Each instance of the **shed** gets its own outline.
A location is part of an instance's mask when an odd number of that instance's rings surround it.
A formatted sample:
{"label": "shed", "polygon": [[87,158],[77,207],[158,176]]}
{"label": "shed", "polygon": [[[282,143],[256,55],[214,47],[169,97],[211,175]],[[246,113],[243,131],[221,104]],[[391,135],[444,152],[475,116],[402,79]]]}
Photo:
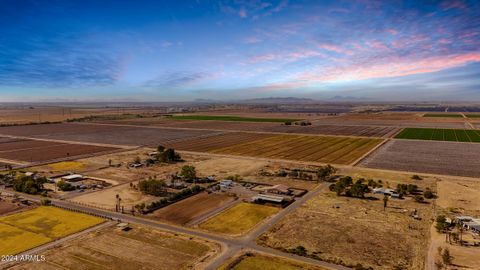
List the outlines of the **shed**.
{"label": "shed", "polygon": [[83,180],[85,178],[82,175],[78,174],[72,174],[70,175],[69,175],[61,177],[62,180],[72,182]]}

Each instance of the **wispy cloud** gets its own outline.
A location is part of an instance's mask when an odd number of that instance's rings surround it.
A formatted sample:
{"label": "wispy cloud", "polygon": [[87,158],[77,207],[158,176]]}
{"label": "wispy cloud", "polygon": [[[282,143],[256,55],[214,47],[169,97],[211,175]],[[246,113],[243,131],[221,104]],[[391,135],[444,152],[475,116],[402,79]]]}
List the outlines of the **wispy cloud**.
{"label": "wispy cloud", "polygon": [[157,78],[147,81],[143,85],[144,87],[163,88],[171,89],[172,88],[178,88],[195,84],[195,83],[200,82],[204,80],[213,78],[214,76],[213,74],[205,72],[197,72],[180,71],[176,72],[167,72],[158,76]]}

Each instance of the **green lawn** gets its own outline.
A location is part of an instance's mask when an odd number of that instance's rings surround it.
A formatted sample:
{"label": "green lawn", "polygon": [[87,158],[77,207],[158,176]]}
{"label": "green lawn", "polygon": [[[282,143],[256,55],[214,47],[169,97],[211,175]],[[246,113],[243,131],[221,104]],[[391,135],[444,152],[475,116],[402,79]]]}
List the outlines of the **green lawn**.
{"label": "green lawn", "polygon": [[208,120],[227,121],[250,122],[294,122],[299,120],[300,119],[278,118],[256,118],[252,117],[230,116],[224,116],[202,115],[174,115],[170,118],[180,120]]}
{"label": "green lawn", "polygon": [[463,116],[459,113],[427,113],[422,116],[424,117],[439,117],[456,118],[463,118]]}
{"label": "green lawn", "polygon": [[480,142],[480,130],[473,130],[451,129],[444,129],[422,128],[406,128],[394,138],[403,139],[411,139],[428,140],[445,141],[468,142]]}

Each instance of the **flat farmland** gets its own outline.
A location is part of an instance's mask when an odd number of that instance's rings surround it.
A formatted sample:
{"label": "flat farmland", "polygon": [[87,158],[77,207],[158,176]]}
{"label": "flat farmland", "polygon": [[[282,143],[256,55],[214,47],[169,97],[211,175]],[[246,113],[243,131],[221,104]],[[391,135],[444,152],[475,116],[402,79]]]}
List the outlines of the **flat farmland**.
{"label": "flat farmland", "polygon": [[424,117],[437,117],[454,118],[463,118],[463,116],[459,113],[427,113],[422,116]]}
{"label": "flat farmland", "polygon": [[383,145],[360,163],[360,166],[371,168],[394,170],[424,173],[429,173],[450,175],[476,177],[480,177],[480,159],[477,157],[480,152],[480,144],[461,143],[453,142],[421,141],[399,140],[393,140]]}
{"label": "flat farmland", "polygon": [[[295,211],[286,216],[266,233],[260,236],[257,241],[262,245],[282,250],[294,249],[298,246],[304,246],[307,254],[322,260],[352,266],[360,264],[367,268],[391,270],[392,269],[408,269],[413,270],[424,269],[424,261],[428,247],[432,214],[431,204],[420,204],[409,198],[402,200],[390,200],[387,209],[383,210],[383,203],[380,196],[375,200],[358,199],[339,196],[326,189],[308,201]],[[410,209],[416,209],[423,220],[416,220],[409,216]]]}
{"label": "flat farmland", "polygon": [[0,143],[0,158],[11,160],[27,162],[39,162],[69,157],[91,154],[115,150],[118,148],[99,146],[61,143],[53,142],[21,139],[1,138],[3,139]]}
{"label": "flat farmland", "polygon": [[279,212],[280,208],[269,206],[242,202],[208,219],[199,225],[199,228],[213,232],[214,232],[232,235],[239,235],[247,232],[265,219]]}
{"label": "flat farmland", "polygon": [[436,129],[414,128],[406,128],[394,138],[403,139],[412,139],[425,140],[446,141],[469,142],[480,142],[480,131],[476,130],[449,129]]}
{"label": "flat farmland", "polygon": [[51,124],[24,126],[20,126],[0,127],[0,134],[4,134],[16,136],[27,136],[37,138],[62,140],[82,142],[121,145],[134,146],[145,145],[155,147],[158,145],[171,141],[217,134],[219,132],[202,130],[187,130],[166,128],[162,128],[136,127],[94,124],[63,123],[61,124]]}
{"label": "flat farmland", "polygon": [[7,201],[2,198],[0,198],[0,216],[16,211],[17,211],[24,208],[25,206],[22,204],[13,203],[9,201]]}
{"label": "flat farmland", "polygon": [[211,136],[200,138],[194,138],[177,142],[169,143],[165,144],[165,146],[180,150],[184,150],[200,152],[207,152],[212,150],[235,145],[248,142],[254,141],[275,136],[274,134],[258,134],[252,133],[233,132],[229,133],[221,134],[215,136]]}
{"label": "flat farmland", "polygon": [[235,198],[226,194],[213,193],[209,194],[204,192],[188,198],[181,201],[160,209],[147,216],[151,218],[165,220],[177,224],[184,225],[197,219],[222,206],[235,200]]}
{"label": "flat farmland", "polygon": [[350,164],[362,156],[382,141],[381,139],[358,138],[340,137],[315,136],[299,135],[278,135],[275,136],[222,148],[215,149],[208,152],[223,154],[247,156],[267,158],[307,161],[342,164]]}
{"label": "flat farmland", "polygon": [[0,239],[2,239],[2,244],[0,247],[0,255],[13,255],[51,241],[85,229],[92,226],[102,223],[103,219],[83,214],[71,212],[54,207],[47,207],[43,206],[31,210],[0,217]]}
{"label": "flat farmland", "polygon": [[286,125],[270,127],[267,131],[276,132],[287,133],[310,134],[333,135],[353,136],[372,137],[390,137],[401,129],[394,127],[365,126],[359,125],[325,125],[315,124],[311,126],[298,126],[294,125],[290,126],[286,126]]}
{"label": "flat farmland", "polygon": [[213,255],[219,248],[216,244],[184,235],[175,234],[137,225],[129,225],[132,229],[126,232],[109,227],[100,230],[83,236],[77,239],[67,242],[56,248],[45,252],[47,260],[43,262],[36,262],[21,264],[8,269],[14,269],[61,270],[65,269],[78,270],[92,270],[115,269],[133,270],[142,269],[148,270],[152,269],[200,269]]}
{"label": "flat farmland", "polygon": [[251,122],[293,122],[301,119],[283,118],[275,118],[253,117],[238,116],[230,115],[175,115],[170,118],[181,120],[190,120],[209,121],[213,120],[222,121],[230,121]]}

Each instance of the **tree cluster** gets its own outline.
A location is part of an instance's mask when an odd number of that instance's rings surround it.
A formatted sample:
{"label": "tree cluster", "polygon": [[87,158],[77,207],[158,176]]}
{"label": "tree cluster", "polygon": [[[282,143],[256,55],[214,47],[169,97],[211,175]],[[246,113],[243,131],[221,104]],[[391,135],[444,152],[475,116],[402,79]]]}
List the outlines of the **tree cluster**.
{"label": "tree cluster", "polygon": [[177,162],[178,161],[182,161],[181,157],[179,153],[175,152],[175,150],[171,148],[165,149],[165,147],[160,145],[160,146],[157,147],[158,154],[155,157],[158,162],[167,163]]}
{"label": "tree cluster", "polygon": [[349,176],[346,176],[341,178],[334,184],[330,185],[330,190],[335,192],[339,196],[344,195],[348,197],[364,198],[366,193],[370,192],[370,190],[367,184],[363,184],[364,179],[360,179],[353,183],[353,179]]}
{"label": "tree cluster", "polygon": [[337,169],[334,167],[328,164],[329,165],[324,166],[317,170],[316,174],[318,178],[318,180],[322,181],[326,181],[337,172]]}
{"label": "tree cluster", "polygon": [[43,184],[47,182],[47,180],[45,177],[35,178],[31,176],[27,176],[23,175],[16,178],[13,182],[13,189],[16,191],[25,193],[30,194],[37,194],[43,191]]}
{"label": "tree cluster", "polygon": [[192,182],[196,180],[197,176],[196,175],[196,170],[194,166],[186,165],[181,168],[181,172],[180,174],[183,178],[184,180],[188,182]]}
{"label": "tree cluster", "polygon": [[135,208],[143,212],[145,208],[150,211],[150,210],[154,210],[165,206],[180,200],[187,197],[191,196],[203,191],[204,189],[203,187],[199,186],[192,186],[191,188],[187,188],[177,193],[173,194],[167,198],[163,198],[157,201],[152,202],[151,204],[145,205],[145,203],[139,204],[135,206]]}
{"label": "tree cluster", "polygon": [[165,194],[166,192],[166,185],[164,181],[163,180],[159,180],[155,178],[148,178],[150,179],[140,181],[137,186],[140,191],[145,194],[150,195],[157,196],[161,196]]}
{"label": "tree cluster", "polygon": [[67,182],[63,180],[59,180],[61,181],[57,182],[57,187],[62,191],[72,191],[76,189],[75,186],[74,186]]}

